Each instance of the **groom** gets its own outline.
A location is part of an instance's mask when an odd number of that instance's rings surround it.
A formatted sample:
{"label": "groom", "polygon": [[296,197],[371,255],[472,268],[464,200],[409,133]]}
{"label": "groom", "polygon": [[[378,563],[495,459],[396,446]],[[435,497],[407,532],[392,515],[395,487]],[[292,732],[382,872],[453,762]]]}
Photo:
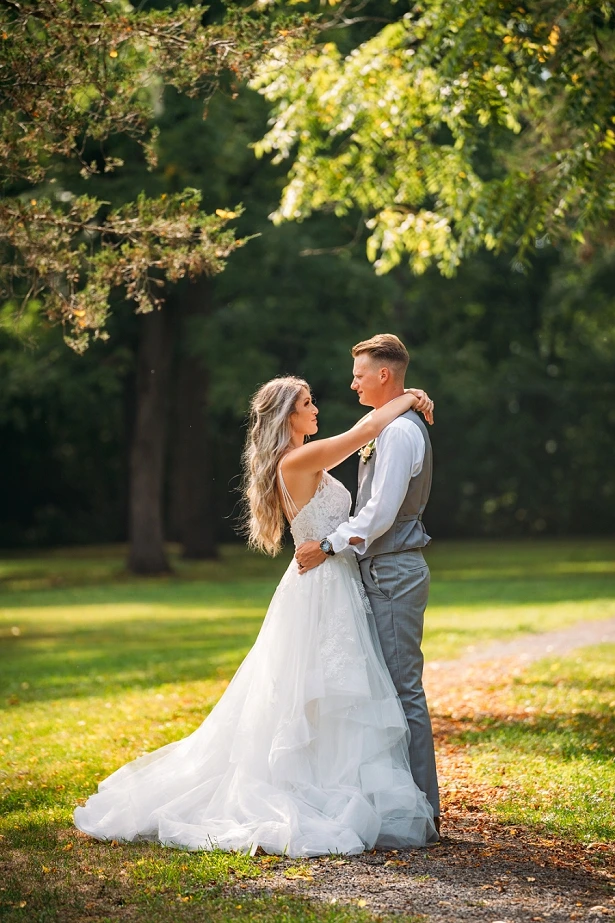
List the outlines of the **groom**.
{"label": "groom", "polygon": [[[409,411],[389,424],[374,443],[370,443],[360,452],[358,492],[354,516],[320,541],[308,541],[299,546],[295,554],[301,574],[321,564],[326,558],[352,545],[358,557],[362,578],[373,612],[385,660],[404,709],[410,730],[409,758],[414,780],[432,805],[438,833],[440,828],[440,811],[432,729],[422,683],[423,657],[421,649],[424,615],[428,598],[430,574],[422,549],[432,541],[423,527],[422,516],[429,497],[432,474],[432,451],[426,427],[415,411]],[[351,350],[354,360],[352,389],[357,392],[360,404],[378,408],[402,393],[409,356],[404,344],[393,334],[380,334],[358,344]],[[431,402],[425,395],[417,406],[430,416]]]}

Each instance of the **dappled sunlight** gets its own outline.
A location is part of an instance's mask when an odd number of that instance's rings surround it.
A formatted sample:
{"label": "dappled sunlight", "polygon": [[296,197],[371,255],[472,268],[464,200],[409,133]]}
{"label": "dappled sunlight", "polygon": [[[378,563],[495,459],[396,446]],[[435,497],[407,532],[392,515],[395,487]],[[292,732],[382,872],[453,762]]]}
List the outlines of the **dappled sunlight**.
{"label": "dappled sunlight", "polygon": [[615,835],[612,794],[615,789],[615,729],[612,718],[615,703],[615,645],[586,648],[562,657],[546,659],[522,670],[517,662],[495,661],[455,672],[444,686],[432,679],[434,726],[441,764],[444,798],[462,797],[510,824],[522,824],[587,842],[612,840]]}

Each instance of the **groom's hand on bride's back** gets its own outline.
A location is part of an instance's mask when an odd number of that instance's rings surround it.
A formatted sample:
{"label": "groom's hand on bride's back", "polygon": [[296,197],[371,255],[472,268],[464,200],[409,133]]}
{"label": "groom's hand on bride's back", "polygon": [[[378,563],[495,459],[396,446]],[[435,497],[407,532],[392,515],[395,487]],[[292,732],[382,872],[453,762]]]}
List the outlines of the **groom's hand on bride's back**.
{"label": "groom's hand on bride's back", "polygon": [[429,397],[426,392],[420,389],[410,388],[404,391],[414,394],[417,398],[417,404],[412,409],[416,412],[422,413],[428,423],[433,425],[434,421],[433,411],[434,409],[434,402]]}
{"label": "groom's hand on bride's back", "polygon": [[299,573],[303,574],[323,563],[327,557],[322,550],[318,541],[307,541],[298,546],[295,555],[298,565]]}

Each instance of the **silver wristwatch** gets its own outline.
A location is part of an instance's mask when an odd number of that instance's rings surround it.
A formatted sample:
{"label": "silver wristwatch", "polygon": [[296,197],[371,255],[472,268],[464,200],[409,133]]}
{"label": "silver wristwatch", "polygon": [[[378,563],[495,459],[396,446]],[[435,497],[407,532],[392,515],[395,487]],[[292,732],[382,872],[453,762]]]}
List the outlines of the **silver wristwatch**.
{"label": "silver wristwatch", "polygon": [[320,549],[328,556],[333,556],[335,553],[331,542],[328,538],[324,538],[319,544]]}

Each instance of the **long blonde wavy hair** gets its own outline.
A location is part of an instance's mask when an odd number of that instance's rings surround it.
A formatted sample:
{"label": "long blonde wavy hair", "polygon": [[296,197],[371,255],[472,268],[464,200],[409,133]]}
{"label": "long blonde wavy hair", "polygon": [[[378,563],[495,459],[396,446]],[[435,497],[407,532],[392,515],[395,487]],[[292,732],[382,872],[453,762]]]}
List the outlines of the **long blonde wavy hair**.
{"label": "long blonde wavy hair", "polygon": [[311,390],[306,381],[293,376],[274,378],[260,387],[251,400],[249,426],[243,457],[244,483],[244,497],[246,504],[245,530],[250,547],[274,556],[280,551],[284,529],[284,515],[277,487],[277,468],[282,457],[289,448],[292,431],[290,419],[302,389]]}

